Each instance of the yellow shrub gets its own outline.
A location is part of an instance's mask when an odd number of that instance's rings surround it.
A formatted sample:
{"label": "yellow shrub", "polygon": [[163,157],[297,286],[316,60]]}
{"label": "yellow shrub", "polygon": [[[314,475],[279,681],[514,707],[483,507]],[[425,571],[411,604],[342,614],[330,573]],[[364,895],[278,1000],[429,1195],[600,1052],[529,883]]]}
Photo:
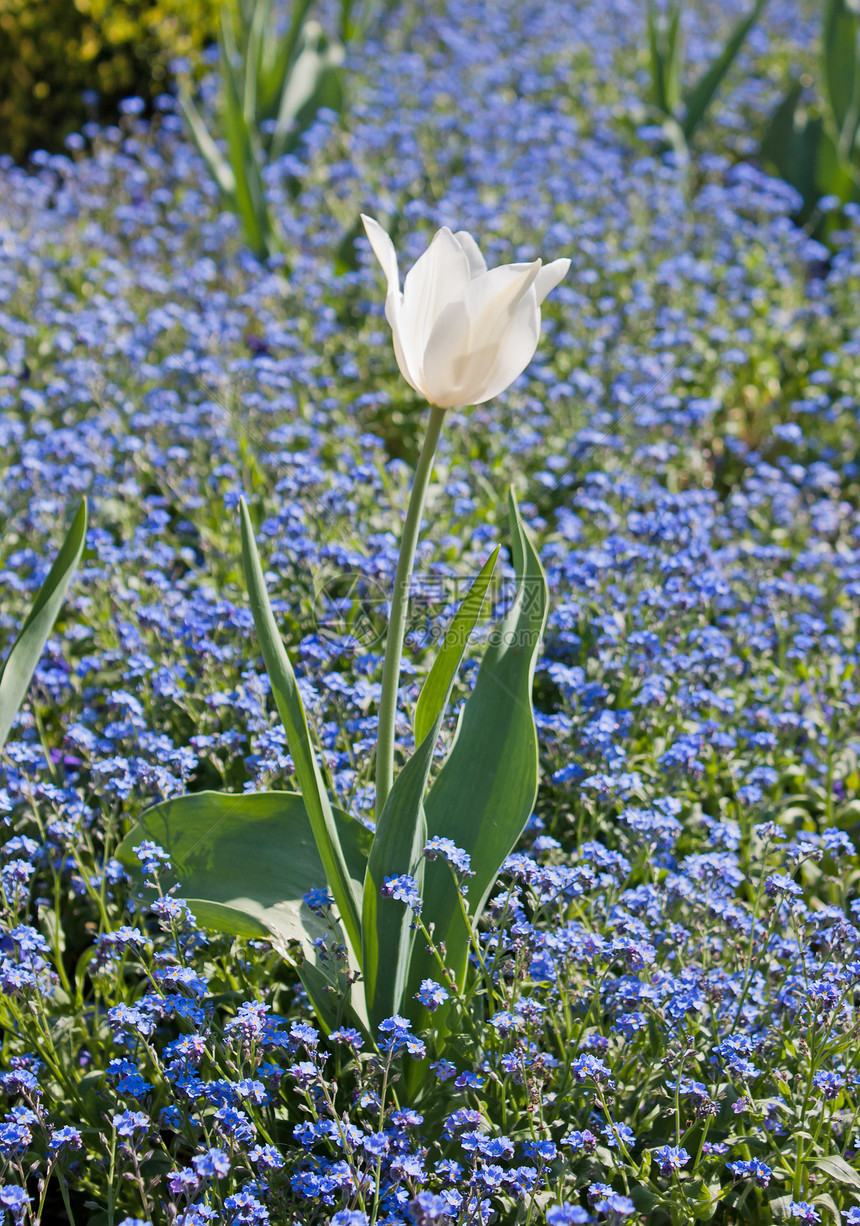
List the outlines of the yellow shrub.
{"label": "yellow shrub", "polygon": [[149,99],[169,86],[169,62],[176,57],[187,57],[195,64],[203,47],[218,35],[220,0],[0,0],[0,152],[22,159],[35,148],[61,149],[64,137],[79,128],[92,113],[81,96],[86,90],[96,91],[99,97],[97,118],[110,119],[119,100],[134,94]]}

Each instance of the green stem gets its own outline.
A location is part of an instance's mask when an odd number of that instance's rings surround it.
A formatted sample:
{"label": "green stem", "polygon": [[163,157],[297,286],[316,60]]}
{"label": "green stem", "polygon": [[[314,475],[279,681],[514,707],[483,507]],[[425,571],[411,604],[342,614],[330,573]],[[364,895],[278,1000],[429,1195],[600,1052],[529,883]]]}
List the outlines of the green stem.
{"label": "green stem", "polygon": [[408,605],[408,598],[417,541],[432,464],[439,438],[445,410],[432,405],[430,419],[418,462],[404,525],[393,591],[383,670],[376,758],[376,818],[378,822],[393,783],[393,763],[396,713],[403,643]]}

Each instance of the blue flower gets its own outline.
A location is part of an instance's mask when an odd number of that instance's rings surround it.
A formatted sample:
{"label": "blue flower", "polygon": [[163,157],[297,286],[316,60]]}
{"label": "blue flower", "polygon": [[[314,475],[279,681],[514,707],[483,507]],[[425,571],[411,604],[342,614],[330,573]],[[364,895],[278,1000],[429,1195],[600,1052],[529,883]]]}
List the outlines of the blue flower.
{"label": "blue flower", "polygon": [[559,1205],[548,1207],[546,1214],[547,1226],[582,1226],[592,1221],[591,1215],[579,1206],[566,1202]]}
{"label": "blue flower", "polygon": [[460,877],[470,877],[474,875],[471,865],[470,856],[465,850],[456,846],[452,840],[439,836],[434,836],[425,843],[424,856],[431,861],[441,857],[445,859]]}
{"label": "blue flower", "polygon": [[404,903],[411,907],[416,914],[420,913],[422,902],[417,883],[413,877],[407,874],[400,875],[386,875],[380,890],[381,895]]}
{"label": "blue flower", "polygon": [[804,1201],[790,1201],[787,1208],[787,1212],[789,1217],[804,1223],[813,1223],[822,1221],[821,1216],[812,1204]]}
{"label": "blue flower", "polygon": [[772,1168],[763,1162],[755,1159],[751,1160],[740,1160],[727,1163],[727,1168],[736,1179],[751,1179],[758,1187],[768,1187],[772,1174]]}
{"label": "blue flower", "polygon": [[686,1149],[675,1146],[665,1145],[654,1150],[654,1158],[657,1164],[661,1176],[666,1177],[670,1176],[683,1167],[691,1160],[691,1156]]}

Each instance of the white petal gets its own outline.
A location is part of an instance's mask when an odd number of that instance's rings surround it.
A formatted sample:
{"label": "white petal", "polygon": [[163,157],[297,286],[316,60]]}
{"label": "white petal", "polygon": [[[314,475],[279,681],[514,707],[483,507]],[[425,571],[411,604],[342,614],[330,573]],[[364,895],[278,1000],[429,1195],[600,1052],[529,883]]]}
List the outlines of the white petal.
{"label": "white petal", "polygon": [[398,366],[404,378],[413,389],[426,396],[426,392],[420,382],[421,352],[410,352],[404,343],[402,321],[403,295],[398,291],[394,291],[387,296],[385,307],[386,318],[391,326],[393,345]]}
{"label": "white petal", "polygon": [[538,343],[540,328],[540,314],[532,287],[521,301],[507,328],[498,339],[496,358],[485,374],[480,391],[468,403],[479,404],[491,399],[503,392],[526,368],[534,355]]}
{"label": "white petal", "polygon": [[380,264],[387,281],[389,290],[400,290],[397,258],[394,245],[390,237],[380,224],[374,219],[366,215],[360,214],[366,234],[376,257]]}
{"label": "white petal", "polygon": [[443,228],[437,232],[430,245],[406,276],[404,284],[401,340],[408,353],[423,354],[435,321],[448,304],[462,298],[470,279],[468,258],[449,229]]}
{"label": "white petal", "polygon": [[470,368],[469,331],[469,319],[463,301],[458,301],[448,304],[437,319],[422,357],[422,369],[425,394],[432,403],[444,408],[454,407],[470,403],[466,396],[467,391],[466,382]]}
{"label": "white petal", "polygon": [[[428,398],[443,407],[481,403],[508,385],[530,360],[536,346],[539,329],[539,314],[532,286],[541,268],[541,261],[530,264],[514,264],[492,269],[470,281],[463,299],[448,306],[438,317],[424,350],[422,364],[423,378]],[[511,347],[509,352],[502,351],[506,345]]]}
{"label": "white petal", "polygon": [[470,321],[470,346],[475,349],[483,349],[497,340],[501,332],[505,331],[512,316],[541,272],[541,260],[528,264],[509,264],[492,269],[471,281],[466,292],[465,302]]}
{"label": "white petal", "polygon": [[486,261],[481,253],[477,243],[471,234],[465,231],[457,231],[454,236],[465,253],[469,262],[470,275],[473,278],[487,271]]}
{"label": "white petal", "polygon": [[542,303],[548,294],[557,286],[567,273],[571,262],[567,257],[552,262],[541,269],[536,279],[534,287],[538,306]]}

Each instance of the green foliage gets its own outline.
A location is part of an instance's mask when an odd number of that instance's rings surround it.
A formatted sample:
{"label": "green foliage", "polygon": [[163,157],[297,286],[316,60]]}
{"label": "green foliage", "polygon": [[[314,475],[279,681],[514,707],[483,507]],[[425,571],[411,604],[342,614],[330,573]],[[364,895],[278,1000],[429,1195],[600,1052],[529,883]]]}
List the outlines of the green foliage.
{"label": "green foliage", "polygon": [[[547,581],[511,493],[510,521],[517,588],[514,600],[491,639],[453,745],[435,781],[427,788],[437,742],[459,664],[478,618],[498,558],[497,548],[484,564],[451,623],[416,706],[417,748],[394,782],[367,853],[356,840],[346,815],[332,809],[317,762],[295,677],[274,620],[247,507],[241,506],[243,565],[257,632],[302,793],[268,793],[246,797],[212,793],[187,796],[152,808],[122,844],[119,856],[130,865],[141,837],[153,838],[170,853],[184,893],[200,922],[225,933],[252,936],[268,929],[280,944],[300,940],[306,960],[297,966],[321,1024],[329,1030],[346,1007],[373,1028],[392,1013],[423,1014],[412,998],[422,979],[438,973],[440,942],[444,942],[446,967],[455,985],[464,984],[471,925],[479,919],[504,860],[523,831],[537,793],[537,739],[531,697],[534,669],[547,610]],[[301,903],[305,892],[328,885],[336,905],[336,939],[349,947],[363,977],[364,1005],[312,943],[320,924]],[[428,835],[454,839],[472,858],[472,883],[462,893],[447,864],[424,864],[422,852]],[[427,885],[421,920],[425,941],[414,940],[416,911],[381,892],[388,879],[404,875]],[[355,901],[363,878],[363,904],[360,922]],[[433,951],[427,950],[428,927],[436,935]],[[441,1044],[444,1031],[440,1017],[436,1022]]]}
{"label": "green foliage", "polygon": [[[410,913],[400,902],[380,895],[386,876],[412,875],[420,891],[426,877],[422,855],[429,831],[424,810],[431,797],[425,795],[443,719],[460,662],[479,615],[499,555],[496,548],[482,568],[452,622],[420,696],[416,712],[416,750],[397,777],[379,818],[364,884],[362,926],[363,948],[362,968],[370,1018],[376,1027],[384,1018],[408,1009],[408,987],[415,979],[413,963],[422,961],[423,946],[414,942]],[[445,916],[431,905],[424,921],[441,927]],[[485,737],[491,734],[491,727],[484,728]]]}
{"label": "green foliage", "polygon": [[[220,0],[73,0],[0,0],[0,151],[21,160],[36,148],[60,150],[67,135],[78,130],[89,117],[112,118],[119,100],[134,94],[147,99],[163,91],[169,84],[169,61],[179,55],[195,61],[200,50],[216,36]],[[81,94],[91,89],[99,95],[98,104],[88,108]]]}
{"label": "green foliage", "polygon": [[750,31],[761,15],[768,0],[756,0],[750,12],[738,22],[719,54],[690,89],[683,90],[683,42],[681,26],[682,9],[679,0],[671,0],[666,13],[658,13],[655,0],[649,0],[647,19],[647,48],[650,73],[649,109],[663,127],[668,142],[679,152],[684,151],[707,114],[708,110]]}
{"label": "green foliage", "polygon": [[802,81],[794,80],[773,115],[761,146],[761,159],[800,192],[803,201],[797,217],[801,223],[809,223],[820,237],[825,237],[835,222],[828,209],[820,209],[819,200],[829,196],[842,205],[860,200],[860,152],[858,148],[858,129],[860,125],[860,7],[855,0],[828,0],[822,22],[820,86],[814,99],[807,99]]}
{"label": "green foliage", "polygon": [[[150,808],[120,844],[117,856],[128,865],[137,864],[133,849],[148,837],[171,849],[171,862],[198,924],[216,931],[245,938],[272,937],[281,955],[294,964],[328,1030],[338,1023],[351,992],[338,961],[325,958],[313,942],[322,938],[344,943],[344,934],[337,921],[325,920],[301,901],[309,890],[326,888],[326,875],[314,838],[305,803],[299,793],[273,791],[239,795],[204,790],[163,802]],[[333,817],[348,876],[356,892],[362,888],[371,838],[370,832],[347,813],[335,808]],[[357,993],[349,1006],[366,1027],[362,1000]]]}
{"label": "green foliage", "polygon": [[361,944],[357,892],[350,877],[331,806],[312,745],[306,716],[292,667],[277,628],[271,608],[247,506],[242,499],[241,512],[243,568],[258,637],[278,710],[284,725],[300,788],[321,862],[353,950],[358,954]]}
{"label": "green foliage", "polygon": [[[341,111],[344,104],[341,65],[344,55],[342,42],[329,39],[316,21],[307,18],[313,0],[295,0],[288,30],[281,40],[274,38],[272,0],[241,0],[237,22],[226,5],[222,10],[220,46],[221,96],[220,122],[227,149],[224,155],[208,129],[186,85],[181,94],[181,104],[194,140],[221,194],[225,206],[239,217],[248,246],[260,261],[283,249],[265,194],[261,166],[293,151],[321,108]],[[301,184],[292,177],[289,189],[297,196]]]}
{"label": "green foliage", "polygon": [[0,751],[4,747],[13,721],[24,698],[48,637],[52,629],[73,573],[79,562],[84,547],[87,521],[87,506],[85,498],[80,505],[57,557],[38,593],[0,673]]}

